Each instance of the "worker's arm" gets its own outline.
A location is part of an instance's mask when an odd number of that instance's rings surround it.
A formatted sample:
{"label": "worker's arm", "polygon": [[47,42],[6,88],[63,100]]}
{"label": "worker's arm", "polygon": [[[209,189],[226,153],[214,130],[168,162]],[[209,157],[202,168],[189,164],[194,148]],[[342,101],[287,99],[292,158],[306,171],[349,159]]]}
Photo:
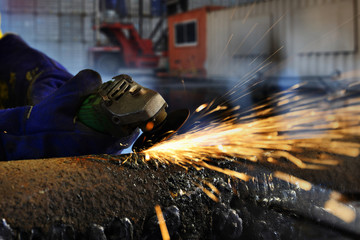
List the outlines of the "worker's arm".
{"label": "worker's arm", "polygon": [[98,73],[91,70],[82,71],[74,77],[69,73],[58,63],[37,50],[31,48],[18,36],[11,34],[6,34],[0,41],[0,103],[4,107],[15,107],[0,110],[0,160],[7,160],[71,156],[87,154],[114,153],[124,148],[126,144],[133,141],[132,137],[138,134],[121,139],[102,134],[88,128],[76,120],[77,113],[85,97],[96,90],[101,85],[101,79]]}
{"label": "worker's arm", "polygon": [[95,91],[101,83],[100,76],[95,71],[89,70],[83,70],[78,74],[66,83],[57,91],[45,100],[34,106],[24,106],[0,111],[0,143],[3,154],[2,159],[7,160],[37,158],[59,157],[89,154],[114,153],[126,147],[126,143],[131,143],[137,135],[137,133],[121,139],[109,136],[92,130],[77,121],[76,116],[83,101],[87,96]]}
{"label": "worker's arm", "polygon": [[68,80],[73,76],[61,65],[41,52],[31,47],[17,35],[13,34],[5,34],[0,40],[0,108],[4,108],[20,106],[28,104],[37,104],[45,98],[50,95],[66,82]]}

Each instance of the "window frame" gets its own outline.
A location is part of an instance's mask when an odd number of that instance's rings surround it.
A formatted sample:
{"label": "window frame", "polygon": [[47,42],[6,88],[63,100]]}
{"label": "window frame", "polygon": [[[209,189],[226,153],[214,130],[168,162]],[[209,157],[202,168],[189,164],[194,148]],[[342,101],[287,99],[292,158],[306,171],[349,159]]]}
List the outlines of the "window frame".
{"label": "window frame", "polygon": [[[196,19],[191,19],[189,20],[183,21],[175,23],[174,24],[174,43],[175,47],[180,47],[197,46],[198,44],[198,20]],[[193,42],[191,42],[177,43],[177,26],[182,25],[186,26],[186,25],[190,23],[194,23],[195,25],[195,41]],[[184,28],[184,29],[186,33],[186,28]]]}

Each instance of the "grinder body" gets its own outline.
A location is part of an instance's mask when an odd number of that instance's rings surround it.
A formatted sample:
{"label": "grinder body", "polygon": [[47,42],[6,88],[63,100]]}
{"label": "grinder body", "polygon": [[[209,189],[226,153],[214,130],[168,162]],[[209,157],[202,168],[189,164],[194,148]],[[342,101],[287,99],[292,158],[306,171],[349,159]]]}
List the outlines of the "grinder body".
{"label": "grinder body", "polygon": [[145,88],[134,81],[127,75],[123,74],[114,77],[112,81],[106,82],[101,86],[97,93],[90,95],[83,103],[78,114],[78,119],[84,124],[93,129],[106,134],[118,137],[122,137],[130,135],[136,128],[141,128],[143,132],[150,131],[160,125],[165,120],[167,115],[166,111],[167,103],[159,93],[150,89]]}

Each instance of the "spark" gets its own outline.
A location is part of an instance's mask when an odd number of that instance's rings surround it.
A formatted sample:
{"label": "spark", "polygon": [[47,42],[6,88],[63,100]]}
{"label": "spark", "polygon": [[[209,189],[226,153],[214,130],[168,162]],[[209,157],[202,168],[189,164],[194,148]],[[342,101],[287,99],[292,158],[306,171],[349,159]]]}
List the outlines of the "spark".
{"label": "spark", "polygon": [[244,25],[245,23],[249,17],[251,13],[254,9],[257,3],[255,1],[250,7],[245,16],[242,22]]}
{"label": "spark", "polygon": [[226,151],[222,145],[218,145],[218,149],[221,151]]}
{"label": "spark", "polygon": [[184,79],[181,80],[181,81],[183,88],[184,92],[186,92],[186,88]]}
{"label": "spark", "polygon": [[273,176],[280,179],[292,184],[295,185],[299,186],[302,189],[307,191],[311,190],[312,186],[312,184],[311,183],[304,180],[288,174],[281,172],[278,171],[274,172]]}
{"label": "spark", "polygon": [[154,122],[150,121],[146,124],[146,126],[145,127],[147,131],[149,131],[153,129],[154,127]]}
{"label": "spark", "polygon": [[306,51],[308,47],[309,47],[314,44],[318,42],[322,42],[325,38],[327,38],[338,31],[340,29],[355,19],[357,19],[360,15],[360,14],[357,14],[353,16],[344,21],[340,24],[335,27],[318,38],[316,38],[312,41],[311,41],[300,49],[300,51]]}
{"label": "spark", "polygon": [[200,112],[208,106],[208,104],[204,104],[200,105],[195,111],[197,112]]}
{"label": "spark", "polygon": [[245,42],[251,34],[255,29],[257,27],[258,23],[255,23],[252,27],[247,34],[238,45],[236,49],[234,51],[232,55],[233,58],[238,51],[244,44]]}
{"label": "spark", "polygon": [[163,214],[160,206],[156,204],[155,209],[159,224],[162,237],[163,240],[170,240],[170,236],[167,228]]}
{"label": "spark", "polygon": [[207,196],[215,202],[219,202],[219,198],[213,193],[207,189],[205,188],[201,185],[197,183],[194,183],[194,185],[201,189]]}
{"label": "spark", "polygon": [[269,28],[259,39],[250,49],[246,55],[249,55],[256,46],[265,39],[265,38],[278,23],[287,15],[285,14],[283,14],[276,22],[272,24]]}
{"label": "spark", "polygon": [[210,188],[212,188],[210,189],[218,195],[220,195],[220,192],[214,185],[207,181],[203,180],[202,182],[208,186]]}
{"label": "spark", "polygon": [[[153,158],[168,164],[175,164],[187,168],[191,166],[198,168],[206,168],[247,181],[252,177],[242,173],[238,173],[229,169],[223,169],[210,164],[218,158],[234,161],[240,159],[254,162],[258,161],[278,164],[280,159],[287,159],[288,163],[302,169],[316,169],[320,170],[330,166],[338,165],[340,161],[335,156],[358,157],[360,153],[360,144],[353,140],[360,135],[360,96],[345,100],[346,92],[336,96],[327,96],[309,97],[298,95],[295,90],[302,85],[296,85],[290,89],[275,95],[267,101],[248,110],[244,116],[240,114],[229,115],[230,110],[239,109],[235,108],[229,109],[224,106],[211,107],[207,104],[202,105],[195,111],[204,116],[218,112],[224,112],[227,117],[215,120],[201,127],[195,126],[186,133],[177,135],[144,151],[147,160]],[[307,153],[316,153],[318,157],[307,157]],[[287,178],[290,183],[293,178]],[[271,114],[278,111],[278,114]]]}
{"label": "spark", "polygon": [[232,39],[234,35],[233,32],[229,37],[229,38],[222,52],[218,58],[217,61],[216,66],[218,66],[218,65],[226,52]]}
{"label": "spark", "polygon": [[341,202],[341,199],[340,199],[342,195],[339,193],[334,191],[330,196],[329,200],[325,202],[324,207],[325,211],[326,211],[339,218],[345,222],[350,223],[355,221],[356,217],[356,213],[355,209]]}
{"label": "spark", "polygon": [[[270,59],[281,50],[285,47],[283,46],[282,46],[273,53],[266,59],[263,61],[265,62],[269,60]],[[256,60],[260,57],[258,56],[255,58],[253,58],[255,59],[248,64],[251,65],[255,62],[256,62]]]}
{"label": "spark", "polygon": [[233,7],[232,13],[231,13],[230,17],[231,21],[234,17],[235,13],[237,9],[236,7],[237,6]]}
{"label": "spark", "polygon": [[[348,97],[346,91],[340,91],[332,95],[312,97],[303,96],[293,93],[303,85],[295,85],[288,90],[277,94],[254,107],[245,109],[239,106],[230,109],[224,108],[224,101],[220,104],[216,101],[199,106],[194,113],[201,115],[200,119],[217,112],[228,112],[225,117],[213,121],[204,126],[195,126],[186,133],[175,135],[171,138],[159,143],[144,151],[146,161],[153,159],[168,164],[178,165],[186,169],[190,167],[197,169],[206,168],[244,181],[257,180],[245,172],[240,172],[215,166],[211,164],[218,159],[223,159],[233,162],[247,161],[254,162],[265,162],[269,164],[284,164],[284,158],[290,164],[302,169],[315,169],[320,170],[330,166],[335,166],[339,164],[343,156],[354,158],[358,157],[360,153],[360,144],[355,141],[360,135],[360,97]],[[235,101],[243,97],[243,93],[252,94],[244,87],[256,73],[268,67],[273,62],[269,60],[285,47],[283,45],[265,60],[245,74],[234,88],[228,92],[224,96],[239,94]],[[354,219],[354,212],[333,196],[324,204],[324,209],[348,223]],[[273,176],[308,191],[313,187],[311,183],[286,173],[275,171]],[[250,52],[265,39],[287,14],[284,14],[263,34],[248,52]],[[231,34],[217,61],[216,66],[220,62],[227,50],[235,34]],[[256,23],[233,52],[233,57],[257,26]],[[215,190],[205,183],[213,192],[196,183],[211,199],[218,199],[213,193]],[[355,71],[348,74],[356,77],[359,73]],[[353,82],[351,86],[359,85],[359,82]],[[231,115],[235,109],[240,111]],[[257,57],[250,64],[256,63]],[[347,78],[344,73],[341,78]],[[245,16],[244,22],[249,17]],[[251,85],[256,86],[258,82]],[[251,8],[248,13],[250,16]]]}

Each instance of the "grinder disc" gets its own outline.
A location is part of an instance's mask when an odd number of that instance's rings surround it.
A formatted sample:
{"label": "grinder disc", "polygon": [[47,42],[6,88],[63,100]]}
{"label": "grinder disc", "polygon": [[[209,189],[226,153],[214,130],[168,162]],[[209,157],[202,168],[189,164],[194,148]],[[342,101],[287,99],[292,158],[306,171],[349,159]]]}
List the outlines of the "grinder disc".
{"label": "grinder disc", "polygon": [[158,127],[150,131],[142,133],[139,137],[135,142],[132,148],[133,152],[140,152],[147,149],[156,144],[169,138],[181,128],[188,118],[190,113],[189,109],[180,109],[169,113],[163,123]]}

